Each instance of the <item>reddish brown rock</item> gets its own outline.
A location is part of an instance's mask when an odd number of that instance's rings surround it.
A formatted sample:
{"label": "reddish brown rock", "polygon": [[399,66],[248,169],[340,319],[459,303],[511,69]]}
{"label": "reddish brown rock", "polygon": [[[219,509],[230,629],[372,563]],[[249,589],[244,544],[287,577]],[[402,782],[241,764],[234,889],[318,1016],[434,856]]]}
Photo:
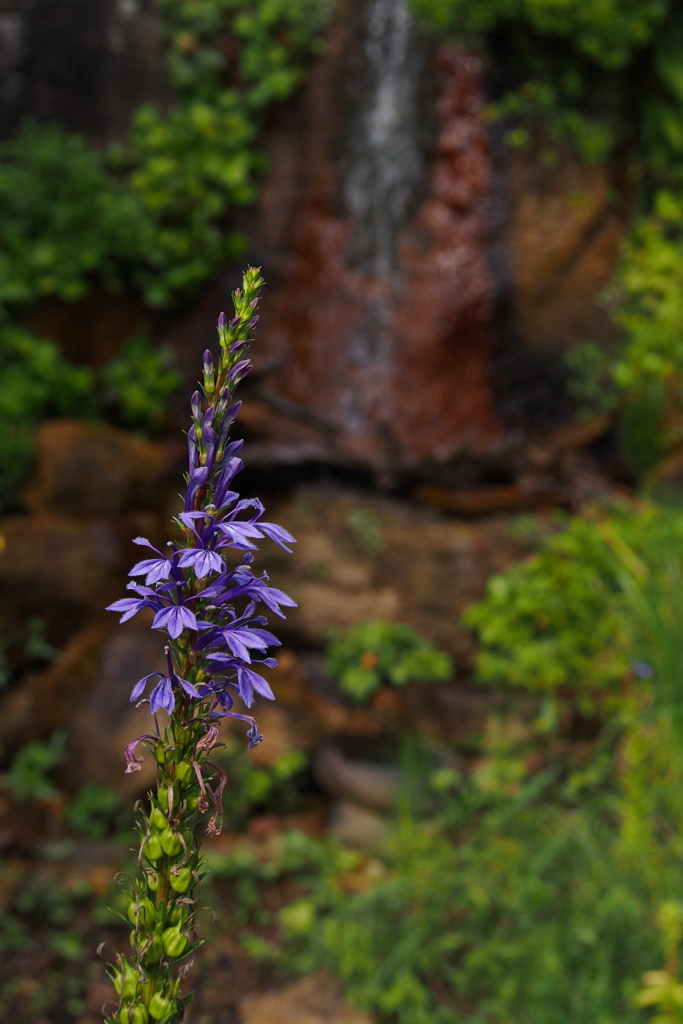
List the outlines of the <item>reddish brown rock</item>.
{"label": "reddish brown rock", "polygon": [[584,164],[575,153],[563,152],[559,166],[545,166],[536,152],[511,151],[506,155],[510,183],[509,218],[505,234],[505,242],[513,280],[512,293],[515,327],[523,344],[534,349],[568,345],[587,340],[601,341],[616,338],[616,329],[599,297],[613,275],[625,229],[624,217],[614,203],[615,185],[613,168]]}
{"label": "reddish brown rock", "polygon": [[312,87],[304,185],[282,286],[274,300],[261,340],[267,394],[275,401],[282,401],[338,433],[337,441],[349,456],[374,465],[408,465],[431,459],[445,459],[465,451],[482,453],[499,437],[489,378],[492,342],[493,286],[488,257],[491,160],[482,113],[484,101],[479,78],[480,62],[466,51],[445,49],[438,55],[436,70],[439,90],[436,112],[438,130],[427,195],[412,222],[398,235],[396,273],[372,274],[354,265],[348,251],[354,228],[352,220],[338,211],[339,176],[334,161],[335,139],[331,59],[317,69]]}

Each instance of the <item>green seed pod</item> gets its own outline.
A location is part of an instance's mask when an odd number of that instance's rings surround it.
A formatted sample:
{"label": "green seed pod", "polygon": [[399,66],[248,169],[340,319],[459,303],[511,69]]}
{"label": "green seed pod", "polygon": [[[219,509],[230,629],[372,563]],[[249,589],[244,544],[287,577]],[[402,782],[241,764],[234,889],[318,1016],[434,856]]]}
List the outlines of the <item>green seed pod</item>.
{"label": "green seed pod", "polygon": [[188,905],[176,905],[172,907],[170,915],[170,920],[173,925],[182,927],[188,922],[190,911]]}
{"label": "green seed pod", "polygon": [[182,851],[182,844],[177,834],[168,826],[162,833],[160,837],[160,841],[164,852],[170,856],[174,856]]}
{"label": "green seed pod", "polygon": [[156,831],[161,832],[168,827],[168,820],[166,816],[159,807],[154,807],[149,816],[150,826]]}
{"label": "green seed pod", "polygon": [[199,797],[197,793],[197,795],[189,796],[187,799],[187,806],[189,811],[193,811],[197,810]]}
{"label": "green seed pod", "polygon": [[194,781],[196,781],[196,776],[192,765],[183,760],[178,766],[176,770],[176,778],[182,785],[186,786],[190,784]]}
{"label": "green seed pod", "polygon": [[154,863],[158,861],[165,854],[160,840],[157,835],[152,835],[147,841],[144,848],[144,856],[150,861]]}
{"label": "green seed pod", "polygon": [[149,947],[143,955],[143,961],[147,963],[152,963],[156,962],[162,958],[164,954],[164,948],[161,939],[159,935],[155,934]]}
{"label": "green seed pod", "polygon": [[117,988],[117,992],[125,999],[132,999],[136,993],[139,981],[139,976],[137,972],[127,964],[124,969],[121,990]]}
{"label": "green seed pod", "polygon": [[149,1007],[149,1013],[156,1021],[168,1014],[169,1015],[177,1009],[177,1001],[175,998],[166,996],[161,992],[157,992],[151,999]]}
{"label": "green seed pod", "polygon": [[145,1006],[139,1005],[130,1010],[130,1024],[149,1024],[149,1014]]}
{"label": "green seed pod", "polygon": [[164,810],[168,811],[168,788],[165,786],[159,786],[157,792],[157,798],[161,806]]}
{"label": "green seed pod", "polygon": [[151,872],[147,874],[147,886],[148,890],[155,893],[158,891],[160,883],[160,875],[156,872]]}
{"label": "green seed pod", "polygon": [[168,957],[175,959],[183,955],[186,951],[189,944],[187,939],[181,932],[179,926],[166,928],[162,935],[162,942],[164,951]]}
{"label": "green seed pod", "polygon": [[140,926],[149,927],[153,925],[156,917],[156,910],[151,900],[145,897],[138,901],[132,900],[127,911],[128,917],[132,924]]}
{"label": "green seed pod", "polygon": [[189,890],[193,881],[192,873],[190,867],[183,867],[179,869],[177,874],[170,873],[170,885],[177,893],[184,894]]}

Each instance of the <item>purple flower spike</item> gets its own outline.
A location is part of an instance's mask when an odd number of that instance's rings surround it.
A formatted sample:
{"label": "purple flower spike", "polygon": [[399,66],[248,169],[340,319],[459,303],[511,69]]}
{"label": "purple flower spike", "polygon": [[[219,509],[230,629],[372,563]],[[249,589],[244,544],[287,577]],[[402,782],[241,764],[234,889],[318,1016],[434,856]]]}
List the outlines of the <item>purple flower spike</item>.
{"label": "purple flower spike", "polygon": [[[149,549],[149,554],[130,569],[132,594],[108,606],[125,621],[148,607],[154,613],[152,628],[167,635],[167,671],[147,674],[132,688],[131,701],[143,700],[148,689],[151,714],[164,710],[169,714],[201,718],[211,730],[210,720],[228,716],[246,721],[250,747],[262,739],[254,719],[231,709],[236,699],[249,709],[257,698],[274,700],[272,689],[261,672],[277,664],[267,653],[280,642],[268,629],[264,609],[284,618],[283,609],[296,606],[293,600],[267,582],[267,575],[255,575],[251,567],[258,544],[265,538],[288,552],[295,540],[285,528],[264,520],[264,505],[256,498],[241,499],[233,484],[243,465],[240,455],[243,441],[231,441],[228,433],[241,405],[234,395],[237,384],[251,369],[248,353],[249,335],[257,321],[255,296],[260,285],[257,271],[247,273],[243,290],[235,294],[235,316],[229,320],[223,312],[217,319],[221,345],[217,356],[207,349],[202,357],[203,385],[191,395],[191,424],[187,432],[188,466],[184,509],[175,520],[183,536],[161,551],[140,536],[134,542]],[[138,770],[133,744],[126,753],[130,771]]]}

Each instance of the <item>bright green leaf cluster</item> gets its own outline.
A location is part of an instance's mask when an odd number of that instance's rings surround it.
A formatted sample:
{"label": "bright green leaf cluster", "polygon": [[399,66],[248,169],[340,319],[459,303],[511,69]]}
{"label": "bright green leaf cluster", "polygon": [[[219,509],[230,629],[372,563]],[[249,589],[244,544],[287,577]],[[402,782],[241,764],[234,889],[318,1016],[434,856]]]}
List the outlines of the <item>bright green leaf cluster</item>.
{"label": "bright green leaf cluster", "polygon": [[338,679],[342,689],[359,702],[366,700],[383,684],[403,686],[410,681],[448,680],[453,674],[453,664],[449,655],[434,648],[430,643],[407,626],[380,621],[369,621],[356,624],[348,633],[332,640],[327,657],[326,666],[331,675]]}
{"label": "bright green leaf cluster", "polygon": [[652,538],[667,533],[670,557],[676,558],[676,550],[683,552],[683,518],[649,505],[637,511],[622,507],[606,517],[575,517],[564,531],[548,540],[538,554],[490,578],[485,599],[467,609],[464,622],[477,632],[480,644],[477,666],[478,677],[483,682],[516,686],[549,693],[567,686],[578,694],[617,693],[620,685],[642,655],[644,626],[634,611],[626,575],[634,565],[637,573],[645,563],[653,563]]}

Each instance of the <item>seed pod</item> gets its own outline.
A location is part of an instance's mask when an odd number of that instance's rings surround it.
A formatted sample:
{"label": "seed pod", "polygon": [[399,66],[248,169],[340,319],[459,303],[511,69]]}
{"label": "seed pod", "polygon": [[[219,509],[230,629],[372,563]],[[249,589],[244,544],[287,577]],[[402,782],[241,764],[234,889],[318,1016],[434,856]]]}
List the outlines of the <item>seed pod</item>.
{"label": "seed pod", "polygon": [[177,1008],[177,1001],[175,998],[166,996],[161,992],[157,992],[150,1001],[149,1010],[150,1014],[156,1021],[167,1015],[171,1015]]}
{"label": "seed pod", "polygon": [[123,971],[122,982],[122,986],[121,990],[117,989],[120,995],[125,999],[132,999],[136,993],[139,981],[139,976],[136,970],[131,967],[130,965],[126,964]]}
{"label": "seed pod", "polygon": [[183,894],[189,890],[193,881],[192,873],[190,867],[183,867],[179,869],[177,874],[170,873],[170,886],[178,893]]}
{"label": "seed pod", "polygon": [[170,856],[175,856],[182,851],[182,844],[177,834],[168,826],[162,833],[160,837],[160,841],[164,852]]}
{"label": "seed pod", "polygon": [[192,765],[187,763],[186,761],[182,761],[177,767],[176,772],[177,781],[186,786],[190,784],[197,779],[196,778]]}
{"label": "seed pod", "polygon": [[176,905],[172,907],[170,915],[170,920],[173,925],[183,927],[186,923],[189,917],[189,907],[186,905]]}
{"label": "seed pod", "polygon": [[142,1005],[138,1005],[130,1009],[125,1007],[121,1009],[119,1017],[121,1024],[148,1024],[149,1020],[149,1014],[146,1008]]}
{"label": "seed pod", "polygon": [[149,819],[151,827],[156,831],[160,832],[168,827],[168,820],[166,816],[159,807],[154,807],[150,814]]}
{"label": "seed pod", "polygon": [[168,811],[168,788],[165,786],[159,786],[157,792],[157,798],[162,808],[166,811]]}
{"label": "seed pod", "polygon": [[132,899],[127,911],[128,917],[132,924],[140,926],[149,927],[153,925],[156,915],[156,910],[151,900],[145,897],[136,902]]}
{"label": "seed pod", "polygon": [[175,926],[166,929],[162,935],[162,943],[164,951],[168,957],[175,959],[183,955],[186,951],[188,947],[188,940],[181,932],[179,926]]}
{"label": "seed pod", "polygon": [[152,835],[147,841],[144,848],[144,856],[150,861],[154,863],[160,859],[164,854],[164,850],[161,842],[158,836]]}
{"label": "seed pod", "polygon": [[152,941],[142,958],[145,963],[152,963],[156,962],[162,958],[164,954],[164,948],[160,936],[155,934]]}

